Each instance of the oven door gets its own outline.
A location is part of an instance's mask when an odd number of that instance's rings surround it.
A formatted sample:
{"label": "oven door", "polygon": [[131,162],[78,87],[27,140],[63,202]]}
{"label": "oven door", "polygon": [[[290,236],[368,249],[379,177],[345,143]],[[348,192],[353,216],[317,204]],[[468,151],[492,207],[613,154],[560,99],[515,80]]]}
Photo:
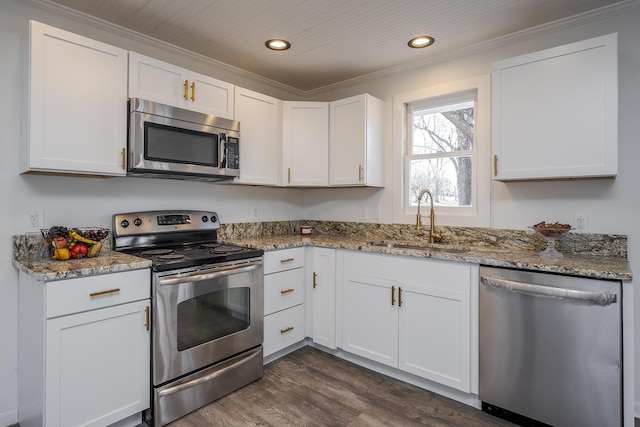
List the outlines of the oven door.
{"label": "oven door", "polygon": [[152,298],[153,314],[152,321],[153,385],[157,386],[262,344],[263,338],[263,262],[261,258],[229,262],[206,267],[154,273],[152,284]]}

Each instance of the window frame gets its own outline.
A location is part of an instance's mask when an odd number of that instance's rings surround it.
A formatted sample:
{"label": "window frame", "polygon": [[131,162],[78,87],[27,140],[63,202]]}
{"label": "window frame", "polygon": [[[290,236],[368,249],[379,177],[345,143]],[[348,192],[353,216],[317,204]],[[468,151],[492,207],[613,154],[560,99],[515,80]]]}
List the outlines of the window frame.
{"label": "window frame", "polygon": [[491,179],[490,158],[491,152],[490,125],[490,74],[475,77],[398,94],[393,96],[393,223],[416,223],[417,207],[409,206],[408,194],[409,154],[408,138],[412,123],[412,114],[409,108],[414,105],[430,105],[434,106],[452,104],[463,99],[469,99],[469,95],[475,95],[474,108],[474,127],[475,131],[474,146],[475,155],[472,159],[473,168],[472,172],[473,192],[471,207],[435,207],[436,226],[449,226],[490,227],[490,197]]}

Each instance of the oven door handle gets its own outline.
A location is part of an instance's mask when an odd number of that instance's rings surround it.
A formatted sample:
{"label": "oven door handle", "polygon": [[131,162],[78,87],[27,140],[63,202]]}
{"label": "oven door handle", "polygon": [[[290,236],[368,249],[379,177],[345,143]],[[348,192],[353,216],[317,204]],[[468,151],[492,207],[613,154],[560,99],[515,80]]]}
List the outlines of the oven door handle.
{"label": "oven door handle", "polygon": [[198,274],[178,277],[169,277],[160,279],[158,282],[159,286],[172,285],[209,280],[231,275],[239,274],[256,270],[263,264],[259,263],[255,263],[240,267],[234,266],[218,269],[211,272],[206,272]]}
{"label": "oven door handle", "polygon": [[565,287],[557,287],[544,285],[540,285],[492,277],[481,276],[481,283],[491,288],[520,293],[532,296],[580,301],[584,303],[605,306],[616,303],[618,297],[615,293],[604,291],[600,292],[579,290]]}
{"label": "oven door handle", "polygon": [[159,391],[159,397],[165,396],[180,392],[207,382],[216,378],[251,361],[258,356],[262,354],[262,347],[258,347],[258,348],[251,350],[245,354],[243,358],[225,367],[203,377],[198,378],[172,387]]}

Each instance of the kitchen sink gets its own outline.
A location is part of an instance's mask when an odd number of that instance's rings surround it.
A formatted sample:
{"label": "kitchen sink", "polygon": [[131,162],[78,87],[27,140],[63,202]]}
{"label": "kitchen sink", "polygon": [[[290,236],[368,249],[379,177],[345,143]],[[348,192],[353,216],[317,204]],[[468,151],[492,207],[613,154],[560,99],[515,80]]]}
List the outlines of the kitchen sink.
{"label": "kitchen sink", "polygon": [[447,246],[441,246],[434,244],[410,244],[401,242],[385,241],[373,241],[366,244],[370,246],[393,248],[398,249],[419,250],[431,252],[463,253],[468,252],[469,249]]}

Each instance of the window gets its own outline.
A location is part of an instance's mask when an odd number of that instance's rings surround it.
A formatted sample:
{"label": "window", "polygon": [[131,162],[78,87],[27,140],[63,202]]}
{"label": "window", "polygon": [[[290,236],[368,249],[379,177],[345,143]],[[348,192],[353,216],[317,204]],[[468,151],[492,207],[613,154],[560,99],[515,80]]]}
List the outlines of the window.
{"label": "window", "polygon": [[[491,181],[489,163],[490,152],[489,123],[489,75],[466,80],[433,87],[394,96],[394,165],[394,222],[405,223],[415,223],[418,203],[417,196],[424,188],[432,191],[437,226],[489,226],[489,190]],[[430,203],[426,195],[421,203]]]}
{"label": "window", "polygon": [[406,176],[408,180],[405,187],[408,191],[408,201],[411,206],[418,206],[417,195],[425,188],[432,192],[435,206],[463,207],[471,207],[473,202],[473,165],[475,156],[474,143],[475,136],[474,127],[474,99],[465,102],[434,107],[420,103],[409,106],[408,122],[408,172]]}

